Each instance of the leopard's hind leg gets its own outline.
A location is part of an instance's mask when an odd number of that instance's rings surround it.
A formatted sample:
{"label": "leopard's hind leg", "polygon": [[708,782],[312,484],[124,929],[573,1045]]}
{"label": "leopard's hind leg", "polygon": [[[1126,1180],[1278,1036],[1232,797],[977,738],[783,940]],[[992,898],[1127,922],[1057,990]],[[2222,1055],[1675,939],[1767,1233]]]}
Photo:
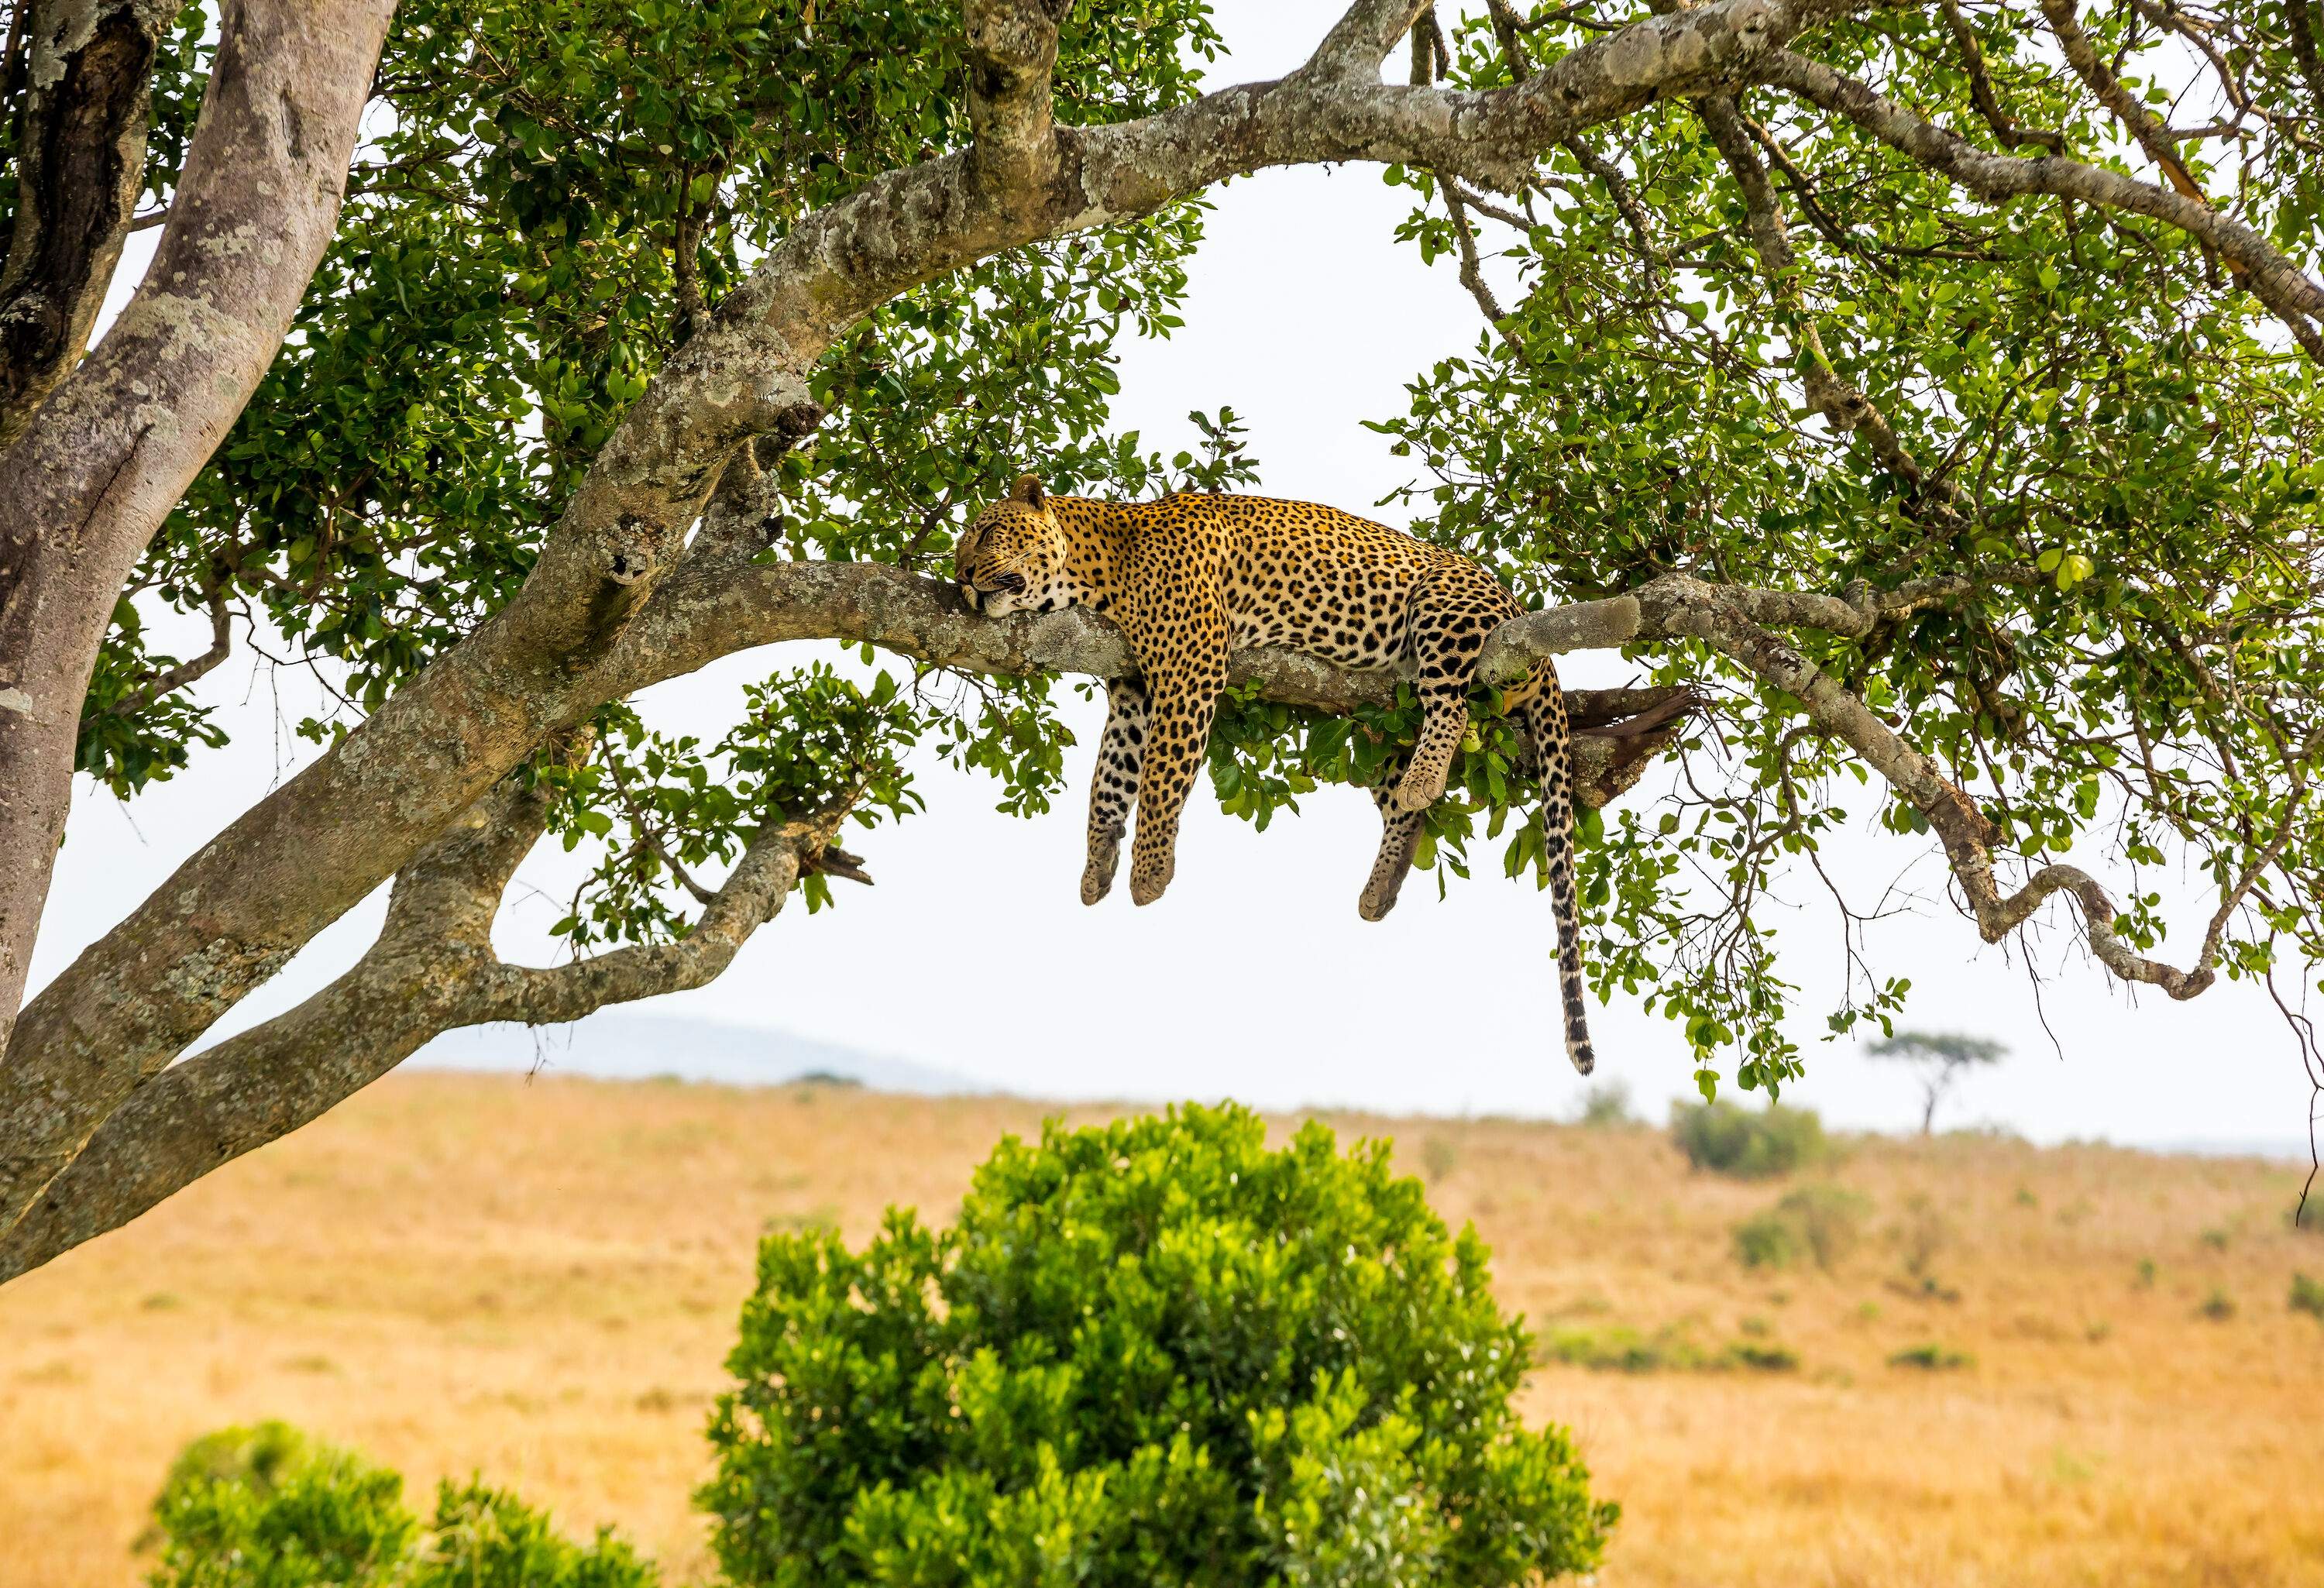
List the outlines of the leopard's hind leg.
{"label": "leopard's hind leg", "polygon": [[1504,618],[1517,611],[1515,604],[1481,568],[1431,575],[1414,588],[1410,618],[1411,644],[1418,672],[1416,691],[1426,715],[1394,799],[1401,811],[1421,812],[1443,795],[1452,762],[1469,725],[1467,702],[1478,656],[1485,641]]}

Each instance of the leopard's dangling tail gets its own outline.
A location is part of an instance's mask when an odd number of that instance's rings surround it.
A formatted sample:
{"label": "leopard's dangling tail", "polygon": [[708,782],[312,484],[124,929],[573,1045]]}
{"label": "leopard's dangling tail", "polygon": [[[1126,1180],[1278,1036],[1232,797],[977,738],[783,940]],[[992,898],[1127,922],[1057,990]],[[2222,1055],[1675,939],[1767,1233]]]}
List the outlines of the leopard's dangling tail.
{"label": "leopard's dangling tail", "polygon": [[1538,753],[1550,892],[1560,937],[1558,964],[1568,1057],[1578,1072],[1587,1076],[1594,1070],[1595,1057],[1588,1029],[1581,949],[1581,928],[1572,828],[1574,810],[1574,784],[1570,728],[1554,679],[1527,711],[1527,726]]}

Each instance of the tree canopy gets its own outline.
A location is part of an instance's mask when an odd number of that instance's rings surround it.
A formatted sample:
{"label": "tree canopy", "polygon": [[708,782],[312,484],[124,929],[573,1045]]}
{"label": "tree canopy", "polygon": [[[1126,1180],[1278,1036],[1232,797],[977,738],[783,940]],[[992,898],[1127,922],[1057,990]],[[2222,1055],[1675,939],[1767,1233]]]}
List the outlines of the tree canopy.
{"label": "tree canopy", "polygon": [[[0,560],[0,591],[38,588],[69,507],[120,568],[82,658],[72,763],[126,799],[219,742],[195,681],[242,651],[316,667],[339,702],[300,729],[324,749],[0,1030],[0,1275],[43,1260],[337,1100],[451,1024],[558,1018],[707,979],[794,887],[818,906],[856,865],[835,834],[916,811],[911,746],[993,774],[1004,811],[1044,814],[1074,769],[1056,680],[1130,665],[1102,620],[978,619],[931,578],[973,507],[1029,466],[1058,490],[1130,496],[1263,481],[1225,370],[1198,448],[1167,457],[1111,419],[1120,339],[1176,328],[1212,188],[1264,165],[1364,160],[1411,194],[1405,239],[1479,307],[1475,343],[1411,375],[1408,406],[1371,427],[1412,474],[1400,504],[1416,533],[1484,559],[1531,605],[1630,597],[1626,651],[1653,686],[1575,702],[1594,746],[1582,860],[1591,981],[1681,1021],[1703,1083],[1774,1088],[1801,1071],[1771,898],[1828,885],[1849,923],[1851,982],[1831,1030],[1894,1021],[1910,968],[1873,962],[1819,853],[1850,799],[1874,799],[1904,857],[1934,844],[1974,929],[1997,942],[2043,911],[2075,923],[2107,974],[2190,998],[2217,979],[2306,971],[2324,946],[2315,540],[2324,522],[2324,31],[2309,0],[1980,0],[1440,5],[1359,0],[1281,82],[1211,88],[1221,38],[1204,0],[410,0],[393,11],[338,0],[384,30],[374,76],[334,101],[346,191],[242,400],[182,394],[171,434],[217,431],[145,521],[98,485],[138,446],[121,337],[166,324],[159,266],[105,346],[68,374],[20,348],[0,470],[50,470]],[[165,254],[202,220],[236,125],[192,109],[282,48],[268,3],[230,13],[57,0],[94,37],[144,37],[140,162],[112,235],[166,211]],[[1213,780],[1226,808],[1259,824],[1323,783],[1364,781],[1413,716],[1408,690],[1253,652],[1213,738]],[[1520,744],[1484,722],[1430,822],[1423,864],[1537,874],[1544,850]],[[662,733],[628,698],[731,651],[805,637],[885,651],[876,683],[821,666],[766,678],[715,743]],[[373,953],[318,999],[173,1069],[170,1062],[319,928],[391,877],[397,903]],[[41,286],[46,71],[41,4],[12,8],[9,302]],[[501,965],[487,929],[512,868],[544,834],[595,857],[553,970]],[[0,777],[53,778],[40,737],[0,712]],[[2182,868],[2209,880],[2209,918],[2170,923],[2155,878]],[[60,820],[25,803],[6,841],[53,843]],[[199,655],[161,639],[170,612],[211,636]],[[0,910],[22,981],[22,900]],[[1662,752],[1650,799],[1615,799]]]}

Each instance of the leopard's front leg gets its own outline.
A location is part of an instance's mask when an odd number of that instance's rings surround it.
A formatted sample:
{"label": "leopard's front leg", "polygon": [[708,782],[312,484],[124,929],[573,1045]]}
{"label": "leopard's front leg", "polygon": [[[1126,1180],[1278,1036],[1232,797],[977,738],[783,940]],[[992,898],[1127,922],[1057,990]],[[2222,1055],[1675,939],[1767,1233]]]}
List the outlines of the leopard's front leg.
{"label": "leopard's front leg", "polygon": [[1128,830],[1131,813],[1137,803],[1148,725],[1148,692],[1140,679],[1115,679],[1108,684],[1110,713],[1099,743],[1092,784],[1085,872],[1080,891],[1084,905],[1095,905],[1109,893],[1117,870],[1120,841]]}
{"label": "leopard's front leg", "polygon": [[1209,733],[1227,676],[1227,651],[1222,623],[1214,657],[1205,654],[1184,659],[1180,665],[1148,669],[1149,733],[1138,804],[1130,878],[1132,901],[1142,906],[1160,898],[1174,875],[1176,837],[1184,804],[1205,760]]}

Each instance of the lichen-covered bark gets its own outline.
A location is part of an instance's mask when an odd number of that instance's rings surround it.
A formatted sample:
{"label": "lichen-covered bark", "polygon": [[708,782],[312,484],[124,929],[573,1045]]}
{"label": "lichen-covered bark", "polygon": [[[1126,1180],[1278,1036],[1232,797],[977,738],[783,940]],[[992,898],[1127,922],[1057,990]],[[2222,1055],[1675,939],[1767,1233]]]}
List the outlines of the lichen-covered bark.
{"label": "lichen-covered bark", "polygon": [[350,971],[294,1009],[171,1068],[124,1103],[0,1243],[0,1283],[134,1217],[204,1174],[317,1118],[447,1029],[499,1020],[541,1024],[576,1020],[603,1006],[697,986],[719,974],[751,934],[779,912],[802,870],[818,865],[846,809],[842,806],[759,835],[687,937],[675,944],[622,949],[576,964],[540,969],[507,965],[493,953],[490,930],[510,878],[542,832],[545,798],[514,777],[502,781],[398,874],[381,937]]}
{"label": "lichen-covered bark", "polygon": [[83,347],[113,275],[143,183],[152,60],[172,8],[158,0],[48,0],[31,8],[23,101],[17,128],[16,191],[5,268],[0,268],[0,450],[12,443]]}
{"label": "lichen-covered bark", "polygon": [[[10,1032],[69,800],[77,725],[97,650],[134,560],[240,412],[276,351],[333,229],[357,125],[392,0],[241,0],[227,7],[203,113],[156,257],[142,287],[98,348],[60,382],[0,461],[0,1230],[4,1231],[124,1093],[106,1062],[51,1044],[16,1042]],[[283,957],[209,928],[197,906],[187,922],[193,951],[160,971],[173,988],[245,990],[272,973]],[[143,992],[123,983],[105,995],[115,1012],[135,1007]]]}

